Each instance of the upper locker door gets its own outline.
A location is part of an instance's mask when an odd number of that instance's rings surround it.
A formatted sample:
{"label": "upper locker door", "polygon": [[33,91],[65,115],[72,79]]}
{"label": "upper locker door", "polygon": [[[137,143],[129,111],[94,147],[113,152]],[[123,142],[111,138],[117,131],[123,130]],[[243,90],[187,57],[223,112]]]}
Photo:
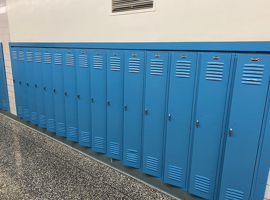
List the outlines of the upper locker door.
{"label": "upper locker door", "polygon": [[125,52],[125,60],[124,83],[124,124],[123,147],[123,161],[124,165],[130,166],[136,168],[141,168],[141,164],[142,148],[141,144],[142,142],[142,127],[143,105],[144,77],[145,61],[145,52],[135,51],[137,52]]}
{"label": "upper locker door", "polygon": [[27,81],[26,85],[27,85],[28,94],[28,98],[30,117],[30,122],[34,124],[38,124],[37,108],[36,95],[35,82],[34,71],[34,67],[33,62],[34,64],[34,59],[33,55],[34,49],[25,49],[26,60],[25,64]]}
{"label": "upper locker door", "polygon": [[37,107],[38,119],[38,123],[39,127],[47,128],[46,127],[46,122],[45,105],[44,92],[45,88],[43,84],[43,68],[42,70],[43,57],[41,49],[35,49],[34,52],[35,50],[34,58],[35,56],[34,67],[34,74],[35,80],[36,96]]}
{"label": "upper locker door", "polygon": [[91,108],[91,114],[92,134],[92,147],[93,151],[102,153],[106,153],[106,125],[107,127],[106,120],[106,51],[100,50],[95,50],[90,52],[91,58],[90,56],[91,68],[91,103],[92,101]]}
{"label": "upper locker door", "polygon": [[162,175],[163,151],[164,135],[165,106],[166,100],[167,78],[168,64],[168,53],[160,52],[148,52],[147,55],[146,83],[145,100],[145,110],[144,125],[143,148],[143,172],[154,176],[160,178]]}
{"label": "upper locker door", "polygon": [[123,105],[124,97],[124,84],[123,86],[124,78],[124,51],[107,51],[107,110],[107,146],[108,150],[107,152],[107,156],[118,160],[122,160],[123,142],[123,115],[124,109]]}
{"label": "upper locker door", "polygon": [[216,54],[206,53],[202,55],[199,78],[198,82],[197,101],[197,105],[195,119],[193,123],[195,127],[193,145],[193,149],[191,161],[190,176],[189,192],[198,196],[208,199],[212,199],[214,194],[218,160],[219,157],[220,141],[223,128],[224,118],[224,111],[226,104],[226,99],[228,87],[228,80],[230,72],[231,54],[223,54],[215,53]]}
{"label": "upper locker door", "polygon": [[17,48],[12,48],[11,51],[11,59],[12,69],[13,81],[14,87],[15,99],[17,115],[18,117],[22,117],[22,111],[21,98],[20,83],[19,85],[20,80],[20,76],[18,66],[18,61]]}
{"label": "upper locker door", "polygon": [[185,187],[189,144],[190,136],[193,99],[195,80],[197,61],[197,53],[186,53],[172,53],[171,63],[170,84],[169,89],[168,112],[168,118],[166,139],[165,162],[164,177],[164,181],[170,184],[180,187]]}
{"label": "upper locker door", "polygon": [[56,135],[64,137],[66,137],[66,131],[65,104],[64,85],[63,64],[63,57],[65,54],[65,50],[61,49],[54,49],[53,51],[52,49],[53,59],[52,69],[53,81],[53,85],[54,101],[55,119],[56,131]]}
{"label": "upper locker door", "polygon": [[0,97],[1,101],[0,104],[0,108],[1,106],[3,110],[8,111],[9,111],[8,95],[7,88],[6,77],[4,61],[2,48],[2,44],[0,42],[0,77],[1,81],[0,86],[0,93],[1,91]]}
{"label": "upper locker door", "polygon": [[64,93],[66,97],[65,100],[66,122],[67,138],[67,139],[73,141],[78,142],[78,130],[77,99],[77,81],[75,61],[76,54],[76,50],[71,49],[73,50],[65,50],[64,61],[64,88],[65,92]]}
{"label": "upper locker door", "polygon": [[53,82],[52,73],[52,54],[50,49],[45,49],[41,52],[43,52],[43,56],[44,58],[42,66],[43,70],[43,80],[44,90],[45,106],[46,120],[46,124],[47,130],[51,132],[55,132],[56,128],[55,127],[55,121],[54,102]]}
{"label": "upper locker door", "polygon": [[27,85],[26,86],[27,81],[26,75],[25,60],[26,58],[25,54],[24,49],[19,49],[18,56],[19,56],[18,69],[19,67],[20,79],[21,79],[20,82],[22,99],[23,117],[24,120],[30,121],[29,114],[28,94]]}
{"label": "upper locker door", "polygon": [[230,115],[228,130],[226,131],[227,135],[227,139],[222,176],[220,195],[220,199],[248,199],[250,194],[256,159],[259,139],[261,134],[263,120],[269,83],[270,69],[270,55],[239,55],[237,64],[233,91]]}
{"label": "upper locker door", "polygon": [[78,109],[78,124],[79,140],[79,144],[83,146],[91,147],[92,143],[91,128],[91,94],[90,67],[90,51],[88,50],[77,50],[76,56],[77,68],[77,87]]}

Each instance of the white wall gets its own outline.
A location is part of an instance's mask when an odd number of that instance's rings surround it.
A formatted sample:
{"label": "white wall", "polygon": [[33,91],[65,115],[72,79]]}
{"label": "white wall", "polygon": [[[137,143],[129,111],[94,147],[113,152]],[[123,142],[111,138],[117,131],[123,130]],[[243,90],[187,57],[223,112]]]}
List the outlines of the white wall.
{"label": "white wall", "polygon": [[269,12],[270,4],[270,0],[209,0],[205,1],[195,0],[156,0],[156,11],[135,14],[110,16],[111,4],[111,0],[7,0],[11,39],[14,42],[111,42],[162,42],[169,41],[173,42],[188,41],[270,41],[270,16]]}

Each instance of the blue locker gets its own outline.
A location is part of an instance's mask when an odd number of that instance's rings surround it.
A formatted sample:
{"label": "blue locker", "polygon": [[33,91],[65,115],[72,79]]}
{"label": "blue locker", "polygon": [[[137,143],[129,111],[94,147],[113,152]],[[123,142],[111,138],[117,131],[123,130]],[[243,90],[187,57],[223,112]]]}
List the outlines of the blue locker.
{"label": "blue locker", "polygon": [[42,54],[41,49],[34,49],[35,53],[34,72],[35,81],[36,95],[37,108],[38,118],[38,123],[39,127],[47,128],[46,127],[46,123],[45,104],[44,92],[45,88],[43,82],[43,73],[42,64],[44,59]]}
{"label": "blue locker", "polygon": [[254,173],[258,147],[259,142],[262,129],[262,125],[265,109],[267,94],[269,90],[270,64],[270,55],[249,55],[239,54],[237,63],[232,98],[229,123],[227,132],[227,138],[222,176],[220,195],[220,199],[249,199]]}
{"label": "blue locker", "polygon": [[164,182],[180,187],[185,188],[186,184],[187,166],[188,157],[191,126],[191,122],[194,91],[196,70],[197,62],[197,53],[188,53],[185,52],[181,53],[172,53],[171,62],[171,69],[170,78],[169,93],[167,123],[166,143],[165,156]]}
{"label": "blue locker", "polygon": [[142,139],[142,127],[143,105],[144,77],[145,63],[145,53],[141,51],[135,52],[125,52],[125,60],[124,83],[124,122],[123,145],[123,161],[124,165],[130,166],[136,168],[141,168],[142,150],[142,145],[141,147]]}
{"label": "blue locker", "polygon": [[64,61],[64,83],[65,105],[66,117],[66,121],[67,139],[73,141],[78,142],[78,121],[77,100],[77,91],[76,64],[75,60],[76,54],[76,50],[65,50]]}
{"label": "blue locker", "polygon": [[107,110],[107,146],[108,150],[107,152],[107,156],[118,160],[122,160],[123,144],[123,130],[124,100],[124,51],[119,51],[113,50],[115,51],[107,51]]}
{"label": "blue locker", "polygon": [[166,100],[167,79],[168,67],[168,53],[160,52],[148,52],[147,55],[146,81],[145,96],[145,109],[144,124],[143,147],[143,172],[159,178],[163,177],[162,176],[163,155],[164,127]]}
{"label": "blue locker", "polygon": [[106,62],[106,51],[100,50],[90,51],[91,80],[91,113],[92,135],[92,147],[93,151],[102,153],[106,153],[106,124],[106,108],[107,104],[106,99]]}
{"label": "blue locker", "polygon": [[2,49],[2,45],[0,42],[0,82],[1,80],[0,87],[0,108],[1,108],[6,111],[9,111],[9,104],[8,97],[7,86],[6,79],[5,68],[3,54]]}
{"label": "blue locker", "polygon": [[28,98],[30,117],[30,122],[34,124],[38,124],[37,106],[36,97],[35,80],[34,73],[34,69],[33,60],[34,62],[33,54],[33,50],[35,49],[24,49],[25,51],[26,59],[25,66],[26,70],[27,86]]}
{"label": "blue locker", "polygon": [[54,101],[53,83],[52,74],[52,57],[51,50],[47,49],[43,49],[42,51],[44,60],[43,61],[42,65],[43,73],[43,84],[45,89],[44,90],[45,107],[46,121],[46,126],[47,130],[51,132],[55,132],[56,131],[55,124],[55,120]]}
{"label": "blue locker", "polygon": [[54,98],[54,103],[55,119],[56,131],[56,135],[66,137],[66,125],[65,104],[64,85],[63,64],[63,57],[65,54],[65,50],[57,49],[53,49],[55,50],[52,50],[53,57],[52,68],[53,86]]}
{"label": "blue locker", "polygon": [[77,82],[78,114],[78,124],[79,140],[79,144],[83,146],[91,147],[92,143],[91,124],[91,91],[90,70],[90,51],[88,50],[77,50],[76,54],[77,54],[76,60],[77,64]]}
{"label": "blue locker", "polygon": [[19,57],[18,65],[20,77],[20,88],[22,100],[23,115],[23,119],[27,121],[30,121],[29,105],[28,101],[28,97],[27,82],[26,73],[25,60],[26,58],[25,54],[24,49],[19,49],[18,55]]}
{"label": "blue locker", "polygon": [[13,81],[14,87],[15,99],[17,114],[17,116],[22,118],[23,116],[23,111],[21,102],[21,98],[20,83],[20,72],[18,66],[18,60],[17,49],[15,48],[14,47],[11,51],[11,59],[12,69]]}
{"label": "blue locker", "polygon": [[228,82],[231,60],[231,54],[207,53],[203,53],[201,61],[199,80],[198,80],[197,103],[194,127],[195,125],[193,140],[193,149],[191,161],[189,192],[195,195],[208,199],[212,199],[214,193],[220,144],[221,135],[224,122],[224,111],[226,104],[226,98],[228,87]]}

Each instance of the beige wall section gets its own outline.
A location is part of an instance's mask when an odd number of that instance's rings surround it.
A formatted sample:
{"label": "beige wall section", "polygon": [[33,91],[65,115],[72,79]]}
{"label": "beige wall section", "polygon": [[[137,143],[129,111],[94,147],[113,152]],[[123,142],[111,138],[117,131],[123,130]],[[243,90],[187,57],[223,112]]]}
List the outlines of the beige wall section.
{"label": "beige wall section", "polygon": [[14,42],[118,42],[169,42],[192,41],[270,41],[270,30],[269,26],[270,18],[269,12],[270,4],[270,0],[209,0],[205,1],[195,0],[156,0],[156,10],[153,12],[147,12],[135,14],[110,16],[111,4],[111,0],[11,0],[7,0],[11,39]]}

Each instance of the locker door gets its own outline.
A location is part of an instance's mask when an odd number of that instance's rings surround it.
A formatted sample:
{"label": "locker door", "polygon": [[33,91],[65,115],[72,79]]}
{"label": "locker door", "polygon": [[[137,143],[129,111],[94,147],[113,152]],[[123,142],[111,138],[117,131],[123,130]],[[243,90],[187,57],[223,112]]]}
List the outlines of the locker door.
{"label": "locker door", "polygon": [[77,65],[77,94],[80,96],[77,96],[78,100],[78,124],[79,140],[79,144],[83,146],[91,147],[92,143],[91,126],[91,92],[90,71],[90,60],[89,62],[90,55],[90,51],[88,50],[77,50],[77,55],[76,59]]}
{"label": "locker door", "polygon": [[125,52],[125,61],[124,84],[124,120],[123,153],[123,161],[125,165],[130,166],[136,168],[141,168],[141,163],[142,149],[141,145],[142,141],[142,127],[143,105],[143,98],[144,80],[145,58],[145,52]]}
{"label": "locker door", "polygon": [[196,121],[193,123],[195,127],[193,143],[193,149],[191,162],[189,192],[198,196],[208,199],[212,199],[214,193],[219,151],[222,130],[224,118],[224,110],[226,102],[226,98],[228,85],[228,80],[230,68],[231,56],[230,54],[206,53],[202,55],[197,95]]}
{"label": "locker door", "polygon": [[52,49],[53,57],[52,71],[53,79],[53,83],[54,101],[55,119],[56,131],[56,135],[66,137],[66,127],[65,102],[64,87],[63,66],[63,57],[65,50],[58,49],[54,49],[53,51]]}
{"label": "locker door", "polygon": [[267,94],[269,85],[270,67],[270,55],[246,55],[239,55],[236,70],[233,92],[229,124],[229,130],[226,131],[227,135],[227,139],[224,162],[222,175],[222,179],[220,195],[220,199],[249,199],[254,171],[259,141],[261,132]]}
{"label": "locker door", "polygon": [[55,132],[56,128],[55,127],[55,121],[54,102],[53,84],[52,73],[52,59],[51,50],[47,49],[45,49],[41,52],[43,52],[43,55],[44,59],[42,64],[43,72],[43,84],[45,88],[44,91],[45,105],[46,123],[47,131],[54,132]]}
{"label": "locker door", "polygon": [[167,127],[166,140],[165,159],[164,180],[165,182],[182,188],[186,186],[186,176],[188,155],[190,136],[193,99],[196,70],[197,58],[197,53],[182,53],[172,53],[169,92]]}
{"label": "locker door", "polygon": [[40,127],[46,128],[46,124],[45,105],[44,90],[45,88],[43,82],[43,68],[42,70],[43,56],[41,50],[42,49],[35,49],[35,54],[34,71],[36,94],[37,109],[38,117],[38,123],[39,127]]}
{"label": "locker door", "polygon": [[65,63],[64,68],[64,80],[65,100],[66,121],[67,139],[73,141],[78,142],[78,125],[77,104],[77,88],[75,59],[76,55],[76,50],[65,50],[64,63]]}
{"label": "locker door", "polygon": [[123,92],[124,88],[123,84],[124,78],[124,51],[107,51],[107,110],[107,146],[108,150],[107,152],[107,156],[118,160],[122,160],[123,142],[123,119],[124,105],[123,107],[124,96]]}
{"label": "locker door", "polygon": [[162,176],[163,151],[164,131],[165,110],[166,96],[167,82],[168,60],[168,53],[158,52],[148,52],[147,55],[146,84],[145,101],[144,133],[143,140],[143,172],[159,178]]}
{"label": "locker door", "polygon": [[0,77],[1,81],[0,85],[1,89],[0,87],[1,94],[0,95],[1,100],[0,105],[3,110],[8,111],[9,111],[9,104],[8,97],[7,86],[6,79],[5,68],[3,54],[2,49],[2,45],[0,42]]}
{"label": "locker door", "polygon": [[26,70],[27,84],[28,98],[30,117],[30,122],[34,124],[38,124],[37,108],[36,97],[35,80],[34,73],[34,69],[33,60],[34,62],[33,55],[33,49],[25,49],[26,60],[25,65]]}
{"label": "locker door", "polygon": [[18,65],[20,76],[21,82],[20,82],[22,98],[23,117],[24,120],[29,121],[30,121],[29,110],[28,97],[27,82],[26,73],[25,60],[26,58],[25,54],[24,49],[20,49],[18,53],[19,59]]}
{"label": "locker door", "polygon": [[22,113],[21,97],[20,84],[19,85],[20,79],[20,75],[19,73],[18,62],[17,50],[18,49],[14,48],[10,51],[12,51],[10,55],[11,55],[12,72],[13,78],[14,90],[15,96],[15,100],[16,106],[17,116],[22,118],[23,111]]}
{"label": "locker door", "polygon": [[106,153],[106,105],[106,51],[100,50],[90,52],[91,57],[90,61],[91,61],[91,99],[92,105],[91,103],[92,136],[92,147],[93,151],[102,153]]}

